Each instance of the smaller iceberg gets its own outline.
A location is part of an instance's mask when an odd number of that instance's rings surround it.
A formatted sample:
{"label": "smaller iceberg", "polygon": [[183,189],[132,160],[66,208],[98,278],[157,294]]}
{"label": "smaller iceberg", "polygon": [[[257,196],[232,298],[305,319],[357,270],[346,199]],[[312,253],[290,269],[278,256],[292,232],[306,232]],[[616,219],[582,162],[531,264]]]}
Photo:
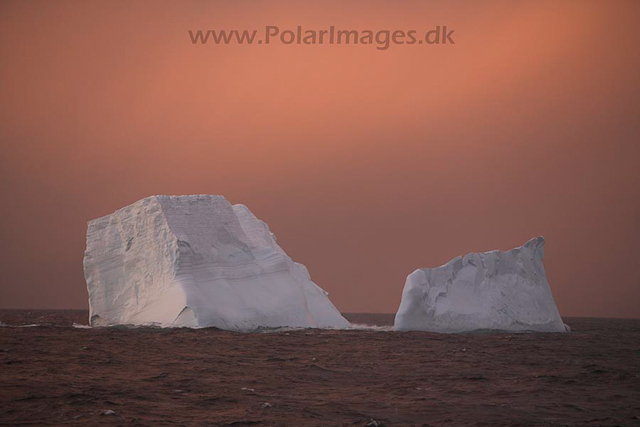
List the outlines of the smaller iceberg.
{"label": "smaller iceberg", "polygon": [[560,316],[548,284],[543,263],[544,251],[544,237],[536,237],[520,247],[505,252],[499,251],[467,254],[463,257],[457,257],[441,267],[418,269],[407,277],[400,306],[395,318],[395,329],[452,333],[485,330],[555,332],[569,331]]}

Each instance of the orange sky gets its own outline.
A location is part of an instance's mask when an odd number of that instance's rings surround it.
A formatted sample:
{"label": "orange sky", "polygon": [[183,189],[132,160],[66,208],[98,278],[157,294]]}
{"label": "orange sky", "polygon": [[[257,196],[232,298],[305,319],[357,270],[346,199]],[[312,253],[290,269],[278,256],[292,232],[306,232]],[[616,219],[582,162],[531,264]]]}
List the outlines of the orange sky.
{"label": "orange sky", "polygon": [[[0,3],[0,231],[0,308],[84,308],[87,298],[82,267],[86,222],[151,194],[223,194],[233,203],[243,203],[269,224],[288,254],[308,267],[314,281],[330,292],[332,300],[341,311],[396,312],[406,276],[416,268],[439,266],[460,253],[512,248],[539,234],[546,236],[546,272],[561,313],[566,316],[640,317],[640,270],[637,266],[640,223],[640,2],[636,1],[577,1],[394,2],[388,1],[124,2],[4,1]],[[455,29],[455,46],[392,46],[384,52],[369,46],[191,45],[187,29],[262,29],[266,24],[287,28],[406,29],[427,30],[439,24]]]}

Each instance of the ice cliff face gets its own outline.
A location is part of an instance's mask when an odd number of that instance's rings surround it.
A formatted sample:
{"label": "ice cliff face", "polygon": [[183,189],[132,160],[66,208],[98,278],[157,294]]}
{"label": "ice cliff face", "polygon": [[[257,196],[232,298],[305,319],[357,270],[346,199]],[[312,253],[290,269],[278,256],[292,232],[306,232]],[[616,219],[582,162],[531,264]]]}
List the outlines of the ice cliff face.
{"label": "ice cliff face", "polygon": [[330,301],[325,291],[312,282],[305,267],[292,261],[277,244],[267,225],[258,219],[243,205],[232,205],[222,196],[197,195],[193,196],[154,196],[143,199],[112,214],[89,222],[84,260],[84,270],[89,292],[90,319],[91,325],[130,324],[158,324],[166,326],[213,326],[229,330],[251,330],[262,327],[328,327],[341,328],[350,326]]}
{"label": "ice cliff face", "polygon": [[546,278],[543,262],[544,250],[544,239],[539,237],[529,241],[525,245],[506,252],[496,251],[468,254],[463,257],[458,257],[438,268],[416,270],[407,277],[400,306],[395,319],[395,328],[399,330],[418,330],[438,332],[459,332],[481,330],[564,332],[565,327],[559,314]]}

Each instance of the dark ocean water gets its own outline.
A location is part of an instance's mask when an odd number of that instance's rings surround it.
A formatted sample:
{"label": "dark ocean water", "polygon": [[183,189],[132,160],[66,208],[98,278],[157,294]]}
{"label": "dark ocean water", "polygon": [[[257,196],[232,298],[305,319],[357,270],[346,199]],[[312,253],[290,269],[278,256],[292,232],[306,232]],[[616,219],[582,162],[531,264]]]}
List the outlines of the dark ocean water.
{"label": "dark ocean water", "polygon": [[352,323],[373,325],[377,328],[338,331],[320,330],[287,330],[239,334],[214,329],[86,328],[88,312],[79,310],[0,310],[0,389],[0,425],[90,425],[315,426],[459,426],[593,426],[640,425],[640,320],[577,318],[563,319],[573,328],[570,334],[443,334],[391,331],[393,314],[345,314]]}

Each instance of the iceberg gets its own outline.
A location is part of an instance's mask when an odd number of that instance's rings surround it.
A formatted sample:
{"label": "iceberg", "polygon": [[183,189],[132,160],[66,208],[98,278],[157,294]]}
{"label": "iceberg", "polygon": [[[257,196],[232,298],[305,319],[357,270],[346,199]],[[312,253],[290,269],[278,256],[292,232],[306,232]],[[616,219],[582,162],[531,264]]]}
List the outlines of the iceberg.
{"label": "iceberg", "polygon": [[191,196],[151,196],[88,223],[86,250],[84,256],[84,272],[88,290],[91,326],[132,324],[189,327],[214,327],[236,331],[247,331],[263,328],[287,327],[348,328],[349,323],[329,300],[328,293],[311,281],[308,271],[303,265],[292,261],[277,243],[267,224],[255,217],[247,207],[240,204],[232,205],[222,196],[195,195]]}
{"label": "iceberg", "polygon": [[459,256],[439,268],[425,268],[416,270],[407,277],[399,309],[396,315],[394,326],[396,330],[415,330],[450,333],[485,330],[555,332],[568,331],[560,316],[548,284],[543,263],[544,251],[544,237],[536,237],[520,247],[505,252],[499,251],[467,254],[463,257]]}

